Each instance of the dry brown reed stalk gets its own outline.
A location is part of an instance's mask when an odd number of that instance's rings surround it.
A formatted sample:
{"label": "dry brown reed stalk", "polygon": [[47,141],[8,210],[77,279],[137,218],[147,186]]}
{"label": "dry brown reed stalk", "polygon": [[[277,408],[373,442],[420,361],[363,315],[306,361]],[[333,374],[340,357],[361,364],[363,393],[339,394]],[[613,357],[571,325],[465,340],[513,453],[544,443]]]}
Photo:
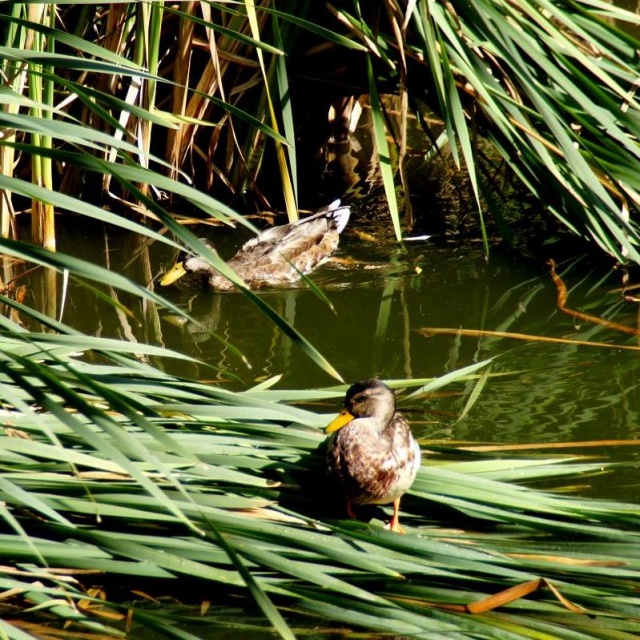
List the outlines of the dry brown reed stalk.
{"label": "dry brown reed stalk", "polygon": [[640,351],[640,346],[622,345],[608,343],[560,338],[555,338],[530,334],[485,330],[477,330],[465,329],[424,327],[416,330],[427,338],[433,335],[453,335],[471,337],[489,337],[506,338],[530,341],[596,347],[600,347],[625,350]]}
{"label": "dry brown reed stalk", "polygon": [[[473,337],[491,337],[506,338],[539,342],[567,344],[638,351],[640,346],[622,345],[599,342],[577,340],[511,332],[484,330],[437,328],[428,327],[416,330],[424,336],[437,335],[453,335]],[[550,267],[551,276],[557,290],[557,306],[560,311],[579,320],[596,324],[624,333],[636,336],[640,335],[640,330],[566,307],[568,292],[565,284],[556,271],[556,263],[550,258],[547,263]]]}
{"label": "dry brown reed stalk", "polygon": [[[173,83],[171,100],[172,106],[172,111],[176,116],[186,116],[187,87],[189,82],[193,44],[194,22],[185,16],[194,15],[199,2],[193,1],[183,2],[181,9],[185,15],[180,16],[179,21],[175,56],[173,68]],[[181,151],[187,124],[181,124],[175,129],[169,130],[167,140],[167,156],[171,166],[170,177],[176,179],[182,162]]]}
{"label": "dry brown reed stalk", "polygon": [[[0,190],[0,236],[4,238],[16,237],[15,212],[11,192],[4,190]],[[2,135],[2,140],[8,144],[0,145],[0,175],[13,175],[14,168],[16,163],[16,156],[15,149],[12,145],[16,140],[16,132],[12,129],[5,129]],[[24,88],[24,78],[25,74],[19,73],[10,81],[13,89],[20,94]],[[15,114],[19,112],[19,107],[17,103],[11,103],[0,106],[6,113]],[[3,64],[3,74],[6,78],[6,66]]]}
{"label": "dry brown reed stalk", "polygon": [[[130,34],[130,26],[128,26],[130,18],[130,7],[125,3],[117,3],[109,6],[108,11],[106,11],[106,29],[103,37],[102,46],[106,49],[120,56],[124,56],[128,46],[128,41]],[[99,88],[107,94],[116,94],[120,78],[114,74],[100,74],[97,79]]]}
{"label": "dry brown reed stalk", "polygon": [[561,594],[559,590],[548,580],[544,578],[537,578],[530,581],[516,585],[465,606],[466,612],[476,614],[484,613],[518,600],[532,593],[548,588],[565,608],[574,613],[588,613],[585,609],[574,604]]}
{"label": "dry brown reed stalk", "polygon": [[[239,40],[225,35],[217,36],[212,28],[206,28],[206,45],[202,45],[194,31],[194,24],[186,17],[182,17],[179,33],[178,52],[173,78],[176,85],[172,97],[172,111],[191,121],[180,124],[178,129],[169,136],[166,150],[175,174],[191,154],[196,153],[207,159],[210,175],[227,176],[223,183],[229,188],[238,182],[230,175],[245,169],[247,163],[236,136],[232,118],[226,113],[221,115],[219,121],[213,121],[214,128],[205,152],[196,145],[196,136],[203,122],[210,118],[214,106],[207,96],[218,96],[223,100],[227,100],[223,79],[230,76],[229,83],[233,85],[235,100],[260,80],[260,76],[254,73],[249,81],[240,80],[244,71],[259,68],[258,62],[253,58],[253,49]],[[208,50],[209,56],[202,71],[198,70],[199,78],[194,90],[187,100],[187,88],[194,73],[193,53],[204,48]],[[222,168],[214,167],[212,158],[223,137],[220,130],[225,123],[229,132],[226,138],[227,146],[225,154],[226,166]],[[224,27],[244,36],[250,36],[250,26],[245,16],[234,15]],[[210,6],[205,3],[190,2],[185,8],[185,14],[194,15],[199,6],[206,21],[213,23],[214,19]],[[261,17],[263,27],[266,17],[263,13]],[[221,15],[216,18],[222,20]]]}
{"label": "dry brown reed stalk", "polygon": [[636,336],[640,335],[640,330],[595,316],[571,309],[565,306],[568,298],[568,292],[565,284],[556,271],[556,262],[551,258],[547,262],[550,268],[551,276],[557,290],[557,306],[560,311],[570,316],[583,321],[601,325],[614,330]]}
{"label": "dry brown reed stalk", "polygon": [[[528,451],[558,449],[595,448],[626,446],[640,446],[640,440],[628,440],[606,439],[604,440],[561,442],[555,442],[516,444],[511,443],[496,445],[473,445],[469,446],[465,445],[457,447],[461,450],[486,453],[491,452],[518,451]],[[447,439],[446,444],[451,445],[451,441]]]}
{"label": "dry brown reed stalk", "polygon": [[[574,604],[561,594],[557,587],[545,578],[536,578],[529,581],[518,584],[476,601],[466,604],[454,604],[422,601],[411,598],[395,598],[399,601],[416,604],[422,606],[427,605],[441,610],[472,614],[480,614],[492,611],[546,588],[550,590],[560,603],[567,609],[573,613],[587,613],[587,610]],[[565,559],[554,556],[546,556],[544,559],[562,564],[568,564]],[[505,554],[511,557],[518,557],[513,554]],[[617,566],[612,563],[604,566]],[[592,564],[591,566],[601,566]],[[526,557],[523,553],[522,557]]]}

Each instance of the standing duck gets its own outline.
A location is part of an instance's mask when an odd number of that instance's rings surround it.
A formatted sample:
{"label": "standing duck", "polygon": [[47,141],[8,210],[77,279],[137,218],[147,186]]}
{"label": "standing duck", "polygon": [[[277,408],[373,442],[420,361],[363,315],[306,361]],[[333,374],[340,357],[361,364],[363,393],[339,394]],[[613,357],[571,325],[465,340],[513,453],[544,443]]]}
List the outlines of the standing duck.
{"label": "standing duck", "polygon": [[412,485],[421,463],[420,448],[412,435],[407,421],[396,409],[395,393],[378,379],[368,379],[353,384],[346,393],[343,411],[326,427],[326,433],[330,435],[327,447],[327,461],[330,473],[337,478],[345,493],[349,518],[354,516],[352,504],[382,504],[393,503],[393,515],[389,525],[390,530],[403,533],[399,520],[399,510],[400,498]]}
{"label": "standing duck", "polygon": [[[328,259],[338,246],[340,234],[348,222],[350,211],[349,207],[340,204],[339,199],[312,215],[289,224],[273,227],[262,232],[244,244],[227,263],[251,289],[295,282]],[[201,257],[182,252],[174,266],[163,277],[159,283],[163,286],[169,285],[189,272],[202,274],[209,287],[216,289],[232,289],[234,285]],[[212,250],[214,246],[205,239],[201,240]]]}

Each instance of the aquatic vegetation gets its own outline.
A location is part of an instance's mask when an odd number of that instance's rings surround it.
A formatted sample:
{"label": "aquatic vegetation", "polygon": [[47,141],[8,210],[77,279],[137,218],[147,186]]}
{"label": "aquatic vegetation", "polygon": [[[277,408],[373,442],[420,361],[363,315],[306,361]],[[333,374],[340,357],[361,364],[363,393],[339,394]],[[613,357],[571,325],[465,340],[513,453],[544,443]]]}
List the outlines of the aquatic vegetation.
{"label": "aquatic vegetation", "polygon": [[[0,437],[0,496],[2,500],[2,582],[5,592],[2,628],[8,638],[22,638],[32,624],[66,622],[72,629],[99,632],[140,624],[177,637],[194,637],[175,628],[186,611],[147,610],[144,602],[132,603],[133,593],[172,594],[198,607],[224,584],[235,603],[255,601],[282,638],[294,637],[294,627],[307,621],[407,635],[437,633],[463,638],[509,629],[509,638],[527,637],[532,628],[560,637],[594,637],[592,621],[621,633],[638,633],[638,511],[635,505],[585,499],[526,488],[527,482],[602,472],[603,463],[536,455],[521,457],[489,456],[428,446],[415,484],[403,502],[404,537],[385,530],[377,511],[369,520],[345,520],[326,495],[322,429],[341,402],[345,387],[291,391],[274,389],[277,378],[240,393],[168,375],[141,358],[185,357],[162,349],[95,338],[22,332],[1,341],[0,358],[4,430]],[[391,381],[392,387],[419,387],[413,398],[400,393],[400,405],[421,402],[427,380]],[[217,610],[225,614],[224,602],[216,597],[198,623],[215,622]],[[458,374],[461,381],[478,374],[469,369]],[[185,590],[185,581],[199,586]]]}

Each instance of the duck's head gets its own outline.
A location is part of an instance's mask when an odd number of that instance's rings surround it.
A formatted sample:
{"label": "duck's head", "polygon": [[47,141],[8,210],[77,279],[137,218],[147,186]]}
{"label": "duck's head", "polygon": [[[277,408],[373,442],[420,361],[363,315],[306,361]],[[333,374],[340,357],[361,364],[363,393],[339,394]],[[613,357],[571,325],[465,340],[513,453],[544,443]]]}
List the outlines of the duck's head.
{"label": "duck's head", "polygon": [[342,412],[325,428],[326,433],[333,433],[353,420],[359,418],[374,418],[382,426],[386,426],[394,416],[396,409],[396,401],[394,392],[378,379],[367,379],[353,384],[347,391]]}
{"label": "duck's head", "polygon": [[[165,286],[173,283],[183,276],[188,273],[196,273],[209,274],[214,271],[212,266],[200,256],[190,254],[183,250],[179,255],[177,261],[171,269],[167,271],[160,281],[160,286]],[[208,248],[215,251],[214,245],[208,240],[204,238],[198,239]]]}

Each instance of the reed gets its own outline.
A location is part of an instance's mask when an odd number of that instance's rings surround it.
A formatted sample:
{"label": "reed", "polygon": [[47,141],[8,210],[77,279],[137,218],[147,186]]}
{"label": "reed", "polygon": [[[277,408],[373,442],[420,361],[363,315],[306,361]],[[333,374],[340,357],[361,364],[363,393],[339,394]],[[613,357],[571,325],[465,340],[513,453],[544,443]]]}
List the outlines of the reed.
{"label": "reed", "polygon": [[[16,237],[15,212],[11,192],[3,189],[0,193],[0,237]],[[25,86],[26,74],[19,62],[9,59],[4,59],[1,63],[2,75],[8,87],[17,95],[22,95]],[[5,132],[5,139],[7,144],[0,145],[0,173],[4,175],[12,175],[16,161],[15,148],[12,143],[16,141],[16,130],[7,128]],[[6,25],[4,46],[11,48],[23,48],[26,37],[26,30],[18,28],[13,22]],[[1,103],[0,109],[10,115],[18,114],[20,107],[20,101]],[[12,18],[19,17],[24,7],[18,4],[13,4],[11,11]]]}
{"label": "reed", "polygon": [[[159,73],[159,61],[161,53],[161,37],[164,8],[164,0],[148,4],[144,3],[139,4],[140,14],[137,24],[134,59],[137,63],[148,71],[151,77],[142,81],[143,86],[140,97],[140,106],[144,109],[153,113],[156,109],[157,85],[155,78]],[[153,122],[147,119],[140,119],[137,124],[138,131],[136,137],[138,145],[140,149],[139,160],[141,166],[148,168],[151,148]],[[143,183],[137,186],[147,195],[147,185]]]}
{"label": "reed", "polygon": [[[37,58],[27,63],[27,77],[29,96],[32,100],[31,115],[36,119],[53,120],[54,83],[52,66],[37,62]],[[38,199],[32,199],[32,242],[54,252],[56,247],[55,211],[51,203]],[[52,136],[33,131],[30,138],[34,147],[45,150],[45,154],[32,154],[32,179],[34,183],[48,190],[53,190],[52,160],[46,151],[52,149]],[[53,26],[55,22],[54,6],[49,4],[32,3],[27,5],[27,17],[30,22],[39,25]],[[54,41],[46,37],[41,30],[27,29],[25,47],[35,53],[45,53],[52,54],[54,50]],[[55,292],[51,293],[55,300]]]}
{"label": "reed", "polygon": [[[186,581],[195,579],[207,594],[226,590],[234,602],[261,610],[265,627],[291,639],[298,624],[331,626],[333,631],[432,637],[586,638],[638,636],[638,505],[581,498],[574,486],[610,468],[604,460],[534,456],[487,457],[434,444],[405,503],[406,537],[384,531],[380,522],[347,521],[314,506],[323,486],[322,427],[341,401],[344,386],[294,390],[276,389],[277,377],[240,393],[165,373],[161,363],[176,357],[219,376],[208,364],[153,345],[88,336],[61,321],[51,309],[40,310],[2,292],[0,300],[10,312],[0,316],[0,384],[4,430],[0,435],[0,578],[4,593],[0,632],[13,640],[44,633],[25,619],[45,613],[74,631],[113,634],[127,621],[184,639],[195,635],[179,628],[181,612],[125,603],[114,593],[91,590],[94,579],[120,581],[144,591],[151,583],[160,595],[179,593]],[[387,3],[389,23],[368,24],[366,5],[353,15],[340,6],[334,10],[341,26],[329,29],[270,3],[97,4],[90,6],[4,3],[0,19],[7,25],[3,67],[14,93],[3,92],[0,189],[13,198],[46,203],[42,211],[67,211],[178,249],[184,245],[219,261],[154,195],[163,191],[219,224],[252,225],[204,188],[214,174],[231,194],[249,186],[259,202],[266,145],[281,144],[295,197],[296,158],[287,152],[295,111],[286,112],[287,73],[281,53],[294,51],[294,27],[350,52],[368,52],[371,95],[395,74],[400,48],[407,62],[406,87],[421,99],[432,82],[451,145],[462,164],[475,162],[474,127],[483,128],[518,175],[541,200],[555,195],[550,207],[576,232],[592,238],[613,255],[637,261],[637,101],[634,93],[636,40],[602,23],[601,17],[636,19],[609,5],[535,4],[482,0],[472,3]],[[150,264],[143,283],[74,256],[4,237],[0,241],[3,255],[73,277],[119,307],[126,328],[124,300],[135,299],[189,318],[187,313],[149,288]],[[466,386],[461,418],[494,376],[480,363],[440,380],[394,380],[403,407],[422,410],[426,393],[446,383]],[[331,377],[340,374],[288,321],[250,291],[241,290]],[[163,25],[178,25],[182,53],[171,83],[164,51]],[[56,29],[54,8],[62,19],[85,15],[88,29]],[[379,152],[389,134],[381,101],[375,104]],[[95,177],[108,176],[106,200],[90,202]],[[154,140],[175,128],[166,157],[154,155]],[[222,614],[217,602],[208,612],[204,602],[202,620],[215,622]],[[381,304],[378,320],[380,336],[391,311]],[[3,233],[11,231],[11,206],[3,208]],[[540,491],[529,486],[541,480],[563,491]],[[112,197],[116,186],[132,197],[126,204]],[[387,165],[387,190],[394,193],[396,175]],[[45,245],[49,233],[44,214],[39,227]],[[63,186],[51,184],[53,162]],[[122,216],[103,202],[137,213]],[[171,98],[175,114],[161,111]],[[74,170],[83,180],[64,182]],[[628,219],[618,213],[628,204]]]}
{"label": "reed", "polygon": [[[487,247],[485,216],[490,214],[508,237],[508,215],[492,200],[492,179],[478,162],[478,135],[488,138],[520,181],[573,231],[594,242],[617,259],[639,261],[637,217],[640,189],[635,178],[638,159],[634,54],[638,39],[613,25],[621,23],[637,24],[639,18],[621,9],[595,3],[584,9],[562,0],[547,14],[531,1],[517,8],[501,0],[485,0],[473,8],[464,3],[384,3],[375,16],[370,5],[330,5],[325,21],[307,21],[308,3],[248,2],[236,4],[180,3],[84,4],[8,3],[2,11],[7,44],[16,51],[23,47],[54,57],[24,59],[5,54],[2,64],[6,79],[19,94],[28,83],[32,97],[44,100],[30,105],[34,115],[50,121],[44,130],[23,131],[8,121],[0,159],[3,175],[10,175],[17,163],[33,162],[32,180],[48,189],[53,188],[52,168],[57,148],[65,151],[65,143],[49,125],[75,115],[75,105],[82,100],[81,123],[138,146],[136,152],[117,145],[91,152],[109,160],[151,166],[150,149],[166,149],[166,158],[156,158],[163,171],[259,207],[269,207],[274,191],[265,174],[267,150],[275,150],[280,196],[290,215],[295,217],[299,160],[295,142],[301,106],[291,105],[289,57],[305,55],[305,33],[324,40],[327,48],[343,47],[347,63],[353,52],[366,53],[359,84],[369,87],[383,180],[396,236],[400,239],[402,223],[411,228],[411,215],[404,218],[395,197],[397,182],[403,185],[405,204],[410,184],[404,170],[408,115],[417,115],[431,140],[446,140],[455,163],[466,165],[477,203],[478,225]],[[396,86],[402,97],[397,166],[389,162],[395,151],[386,139],[393,133],[378,94]],[[34,230],[38,241],[53,248],[53,211],[46,202],[34,200]],[[76,191],[85,178],[78,166],[60,161],[59,183],[68,192]],[[18,144],[28,138],[44,151],[37,160],[28,152],[16,157],[11,135]],[[11,198],[0,202],[1,232],[7,236],[11,222]],[[85,60],[109,60],[116,66],[86,65],[66,59],[67,52],[80,52]],[[427,125],[428,108],[443,118],[445,135]],[[107,202],[114,196],[110,172],[105,171],[103,196]],[[3,100],[4,114],[20,113],[15,101]],[[55,12],[70,28],[56,31]],[[127,200],[119,203],[143,213],[145,208]],[[66,96],[54,113],[54,95]],[[146,184],[137,188],[147,195]]]}
{"label": "reed", "polygon": [[[636,143],[638,133],[635,59],[633,52],[639,43],[637,37],[617,27],[624,23],[637,31],[638,16],[604,3],[590,3],[587,8],[565,0],[550,5],[533,0],[516,6],[504,0],[484,0],[478,3],[453,2],[443,3],[388,2],[386,21],[365,3],[355,2],[353,10],[343,7],[333,10],[344,26],[368,47],[371,61],[377,61],[378,78],[407,83],[417,113],[426,124],[431,109],[443,120],[448,146],[457,165],[465,164],[475,196],[485,251],[489,243],[484,217],[489,210],[502,230],[507,228],[508,215],[493,203],[493,175],[482,175],[477,142],[480,133],[494,144],[506,165],[547,209],[574,232],[598,244],[601,249],[618,260],[638,262],[640,186],[636,177],[640,152]],[[440,130],[428,131],[429,140],[437,140]]]}
{"label": "reed", "polygon": [[[279,95],[284,97],[287,93],[286,88],[286,68],[283,72],[283,66],[276,63],[270,66],[271,72],[267,73],[262,49],[258,46],[256,53],[263,78],[264,96],[273,131],[279,133],[279,121],[270,88],[274,71],[278,72],[275,76],[280,88]],[[284,199],[289,221],[292,222],[298,219],[298,209],[284,147],[281,142],[276,141],[276,154],[282,183]],[[256,41],[260,42],[260,35],[264,25],[259,24],[258,16],[253,0],[245,0],[245,4],[252,35]],[[277,23],[277,17],[272,17],[275,35],[279,34]],[[268,7],[272,3],[266,2],[263,6]],[[282,57],[283,52],[277,52]]]}

